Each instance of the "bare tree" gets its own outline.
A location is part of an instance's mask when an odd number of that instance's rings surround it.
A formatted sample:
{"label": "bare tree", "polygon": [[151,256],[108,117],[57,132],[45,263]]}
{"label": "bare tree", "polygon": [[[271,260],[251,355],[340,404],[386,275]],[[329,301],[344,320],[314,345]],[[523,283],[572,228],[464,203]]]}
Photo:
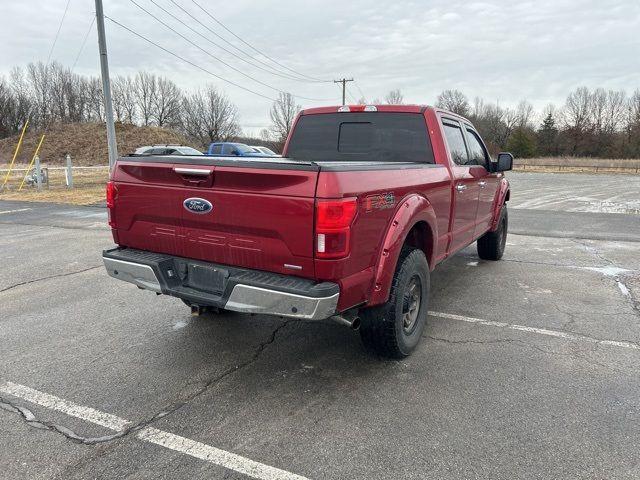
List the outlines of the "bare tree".
{"label": "bare tree", "polygon": [[628,103],[628,107],[630,123],[636,123],[640,125],[640,89],[636,89],[629,99]]}
{"label": "bare tree", "polygon": [[13,133],[11,122],[11,118],[14,114],[15,108],[15,100],[10,88],[3,76],[0,80],[0,139]]}
{"label": "bare tree", "polygon": [[48,84],[50,101],[50,114],[52,118],[64,121],[67,117],[68,108],[67,101],[67,95],[70,89],[71,74],[70,70],[66,71],[62,65],[54,61],[49,67],[50,84]]}
{"label": "bare tree", "polygon": [[592,127],[591,119],[594,117],[591,110],[593,104],[591,95],[587,87],[580,87],[575,91],[569,94],[566,100],[563,112],[563,119],[567,128],[576,128],[582,130]]}
{"label": "bare tree", "polygon": [[151,124],[155,101],[157,93],[157,79],[155,75],[145,72],[139,72],[136,76],[135,80],[136,90],[137,108],[140,114],[140,119],[143,125],[147,126]]}
{"label": "bare tree", "polygon": [[399,89],[394,89],[389,92],[385,97],[385,102],[388,104],[392,104],[399,105],[404,103],[404,99],[403,95]]}
{"label": "bare tree", "polygon": [[301,106],[296,104],[293,96],[289,93],[281,92],[275,102],[274,102],[270,111],[270,116],[272,123],[270,129],[274,138],[274,140],[280,144],[284,144],[292,127],[296,116],[301,109]]}
{"label": "bare tree", "polygon": [[605,90],[601,88],[598,88],[589,93],[589,100],[588,113],[589,121],[596,133],[601,133],[603,130],[604,119],[607,100],[607,94]]}
{"label": "bare tree", "polygon": [[86,85],[87,107],[86,119],[96,121],[104,121],[104,117],[103,98],[101,81],[96,77],[90,77]]}
{"label": "bare tree", "polygon": [[446,90],[437,96],[436,105],[437,107],[442,108],[463,116],[467,116],[470,110],[470,106],[467,97],[461,92],[457,90]]}
{"label": "bare tree", "polygon": [[19,131],[20,127],[27,119],[31,117],[34,108],[32,95],[27,81],[21,68],[16,67],[11,70],[9,83],[13,100],[12,102],[13,108],[7,112],[10,116],[4,120],[10,126],[10,131],[15,132]]}
{"label": "bare tree", "polygon": [[534,119],[535,114],[533,105],[526,100],[522,100],[517,106],[515,111],[517,118],[517,126],[520,128],[532,128],[531,124]]}
{"label": "bare tree", "polygon": [[114,114],[117,121],[131,124],[135,123],[137,107],[136,86],[135,81],[131,77],[117,76],[112,83],[112,94]]}
{"label": "bare tree", "polygon": [[624,120],[624,116],[628,105],[628,102],[624,91],[617,91],[609,90],[607,93],[607,98],[604,116],[603,128],[606,133],[612,134],[619,130]]}
{"label": "bare tree", "polygon": [[203,90],[198,91],[183,99],[182,118],[182,128],[186,134],[198,142],[201,147],[206,147],[209,143],[219,141],[227,141],[239,135],[241,131],[238,122],[237,108],[225,95],[218,93],[214,86],[209,85]]}
{"label": "bare tree", "polygon": [[45,125],[50,115],[51,95],[50,88],[51,82],[50,67],[39,61],[37,64],[31,63],[27,66],[27,77],[33,96],[33,106],[34,110],[33,115],[38,123]]}
{"label": "bare tree", "polygon": [[575,91],[569,94],[566,100],[563,110],[563,120],[565,129],[566,129],[571,142],[570,149],[570,153],[574,155],[578,153],[579,149],[585,141],[586,135],[592,128],[593,125],[592,121],[593,115],[591,110],[593,105],[592,97],[587,87],[580,87]]}
{"label": "bare tree", "polygon": [[264,128],[260,130],[260,139],[266,142],[268,142],[272,141],[272,136],[269,130],[270,129]]}
{"label": "bare tree", "polygon": [[159,77],[156,83],[157,86],[155,95],[152,102],[152,110],[151,115],[156,125],[160,127],[171,126],[175,126],[179,124],[182,102],[182,93],[175,83],[165,78]]}

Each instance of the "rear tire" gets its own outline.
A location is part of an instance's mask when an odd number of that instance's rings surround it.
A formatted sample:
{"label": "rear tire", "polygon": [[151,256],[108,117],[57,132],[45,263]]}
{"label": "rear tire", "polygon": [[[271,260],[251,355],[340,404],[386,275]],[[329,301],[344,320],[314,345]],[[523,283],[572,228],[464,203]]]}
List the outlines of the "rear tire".
{"label": "rear tire", "polygon": [[500,215],[498,223],[498,228],[494,231],[485,233],[484,235],[477,240],[477,248],[478,256],[482,259],[495,261],[501,259],[504,253],[506,244],[508,225],[508,213],[506,204],[504,204],[501,209]]}
{"label": "rear tire", "polygon": [[360,334],[364,345],[379,355],[390,358],[404,358],[411,354],[420,341],[426,323],[430,288],[430,280],[428,263],[424,254],[421,250],[403,246],[393,279],[389,300],[383,305],[362,310],[360,314],[361,319]]}

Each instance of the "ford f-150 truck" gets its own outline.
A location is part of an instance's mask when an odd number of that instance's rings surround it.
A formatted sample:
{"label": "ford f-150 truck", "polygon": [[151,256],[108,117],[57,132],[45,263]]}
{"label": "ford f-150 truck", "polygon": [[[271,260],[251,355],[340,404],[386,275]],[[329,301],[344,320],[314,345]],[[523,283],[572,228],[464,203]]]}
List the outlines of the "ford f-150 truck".
{"label": "ford f-150 truck", "polygon": [[131,156],[118,159],[107,186],[108,217],[116,247],[102,252],[108,274],[151,291],[180,298],[195,311],[205,308],[318,320],[331,318],[359,329],[364,344],[381,355],[397,358],[408,356],[417,345],[426,322],[430,291],[430,273],[439,263],[475,241],[481,259],[500,260],[505,247],[508,222],[506,203],[510,196],[509,183],[502,172],[512,168],[513,156],[506,152],[492,160],[476,129],[466,118],[435,108],[416,105],[351,106],[312,108],[300,112],[285,145],[282,158],[248,158],[152,156]]}

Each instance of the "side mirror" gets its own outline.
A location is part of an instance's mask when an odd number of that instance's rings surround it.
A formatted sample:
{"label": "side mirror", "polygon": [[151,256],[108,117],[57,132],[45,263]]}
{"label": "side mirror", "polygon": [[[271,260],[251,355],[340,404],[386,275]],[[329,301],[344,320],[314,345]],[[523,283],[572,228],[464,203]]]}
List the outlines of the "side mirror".
{"label": "side mirror", "polygon": [[513,160],[514,158],[512,154],[507,152],[502,152],[498,154],[496,163],[494,161],[494,172],[502,172],[512,170],[513,164]]}

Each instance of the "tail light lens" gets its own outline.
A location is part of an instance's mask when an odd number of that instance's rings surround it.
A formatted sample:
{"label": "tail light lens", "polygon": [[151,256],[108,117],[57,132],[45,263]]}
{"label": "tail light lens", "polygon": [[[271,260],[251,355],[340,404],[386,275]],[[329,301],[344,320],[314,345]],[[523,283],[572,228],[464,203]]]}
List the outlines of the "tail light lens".
{"label": "tail light lens", "polygon": [[115,207],[115,202],[117,194],[117,190],[113,181],[108,181],[106,187],[106,201],[108,212],[108,222],[111,227],[115,227],[115,223],[113,220],[113,211]]}
{"label": "tail light lens", "polygon": [[316,257],[321,258],[340,258],[345,257],[349,254],[350,246],[350,227],[357,211],[357,199],[353,198],[336,200],[316,200]]}

